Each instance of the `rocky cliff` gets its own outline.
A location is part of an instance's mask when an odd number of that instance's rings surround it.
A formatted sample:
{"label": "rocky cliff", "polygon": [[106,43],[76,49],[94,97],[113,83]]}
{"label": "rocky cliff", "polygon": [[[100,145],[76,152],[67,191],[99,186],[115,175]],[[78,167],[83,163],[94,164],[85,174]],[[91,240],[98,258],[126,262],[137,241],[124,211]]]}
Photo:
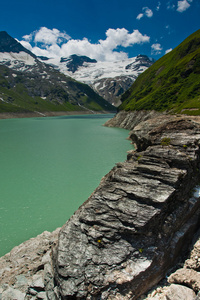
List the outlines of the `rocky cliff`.
{"label": "rocky cliff", "polygon": [[[121,113],[111,122],[121,122],[121,127],[132,129],[130,137],[136,145],[137,150],[129,152],[127,159],[124,163],[119,163],[103,178],[100,184],[90,197],[75,213],[60,230],[57,243],[52,245],[51,255],[49,246],[42,251],[41,256],[45,253],[46,261],[41,262],[37,267],[37,272],[23,291],[19,288],[20,268],[12,281],[8,282],[8,270],[13,268],[13,264],[4,265],[3,275],[4,281],[0,291],[3,299],[10,299],[5,297],[6,293],[17,292],[24,293],[21,299],[137,299],[163,278],[171,267],[173,267],[188,248],[200,224],[199,172],[200,121],[199,117],[194,117],[161,115],[153,112],[141,112],[139,113]],[[194,267],[194,263],[189,263],[185,268],[184,273],[193,273],[193,284],[188,284],[187,279],[182,283],[193,289],[192,298],[187,299],[195,299],[198,288],[199,269]],[[0,264],[11,259],[12,252],[0,260]],[[22,273],[25,278],[30,275],[30,269]],[[178,274],[170,282],[178,282]],[[135,122],[132,126],[131,118]],[[174,299],[168,295],[168,299]]]}

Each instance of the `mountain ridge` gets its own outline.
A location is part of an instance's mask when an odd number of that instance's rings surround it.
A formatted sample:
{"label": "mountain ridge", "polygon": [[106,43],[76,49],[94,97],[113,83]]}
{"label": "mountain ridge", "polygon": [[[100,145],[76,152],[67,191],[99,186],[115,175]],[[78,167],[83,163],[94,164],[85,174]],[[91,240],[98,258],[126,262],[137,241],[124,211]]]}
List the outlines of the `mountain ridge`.
{"label": "mountain ridge", "polygon": [[84,65],[84,63],[96,63],[97,61],[86,56],[80,56],[73,54],[75,55],[70,55],[69,58],[67,58],[61,57],[60,62],[65,62],[68,69],[70,71],[73,73],[75,73],[78,69],[79,67]]}
{"label": "mountain ridge", "polygon": [[149,58],[145,55],[140,55],[121,61],[114,61],[108,62],[96,61],[86,56],[78,55],[73,55],[68,57],[62,58],[40,58],[50,65],[57,69],[64,74],[89,85],[101,96],[112,104],[116,106],[120,105],[120,96],[128,89],[138,76],[154,63],[154,60]]}
{"label": "mountain ridge", "polygon": [[18,53],[22,51],[26,52],[27,53],[33,57],[36,58],[36,55],[34,54],[30,51],[21,45],[17,40],[12,37],[5,31],[0,31],[0,42],[1,40],[0,47],[0,52],[9,52]]}
{"label": "mountain ridge", "polygon": [[78,82],[72,78],[61,73],[53,68],[53,67],[42,62],[33,54],[5,32],[0,32],[0,101],[0,112],[19,112],[23,113],[52,111],[80,111],[93,113],[99,111],[115,111],[115,108],[91,89],[88,85]]}

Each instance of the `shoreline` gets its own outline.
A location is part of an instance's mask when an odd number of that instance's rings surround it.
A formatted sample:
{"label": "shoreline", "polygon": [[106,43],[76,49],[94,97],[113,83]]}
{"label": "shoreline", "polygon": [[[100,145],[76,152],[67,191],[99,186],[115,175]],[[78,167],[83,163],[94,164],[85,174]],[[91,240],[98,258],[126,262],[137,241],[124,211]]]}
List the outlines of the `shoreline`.
{"label": "shoreline", "polygon": [[5,119],[22,118],[49,117],[63,116],[72,115],[86,115],[107,114],[116,114],[116,112],[102,111],[93,112],[89,111],[59,111],[55,112],[51,111],[43,112],[38,112],[34,111],[36,112],[30,112],[18,113],[10,112],[0,113],[0,119]]}

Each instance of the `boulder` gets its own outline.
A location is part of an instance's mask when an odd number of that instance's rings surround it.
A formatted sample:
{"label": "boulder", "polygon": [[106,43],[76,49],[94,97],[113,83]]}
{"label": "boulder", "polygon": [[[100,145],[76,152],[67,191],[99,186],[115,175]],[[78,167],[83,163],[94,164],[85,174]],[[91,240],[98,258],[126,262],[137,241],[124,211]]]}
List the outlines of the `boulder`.
{"label": "boulder", "polygon": [[183,284],[181,285],[187,286],[191,288],[195,291],[198,292],[200,289],[200,273],[192,269],[182,268],[183,269],[178,269],[175,273],[171,274],[169,278],[169,282],[172,283]]}
{"label": "boulder", "polygon": [[7,287],[9,288],[7,289],[3,292],[1,297],[3,297],[0,299],[5,300],[24,300],[25,296],[25,293],[23,293],[20,291],[11,287]]}
{"label": "boulder", "polygon": [[196,299],[196,295],[194,291],[191,289],[187,287],[180,285],[176,284],[172,284],[168,290],[168,291],[166,295],[166,300],[194,300]]}
{"label": "boulder", "polygon": [[[41,292],[45,292],[45,288],[49,286],[46,281],[48,276],[45,271],[47,265],[51,265],[51,259],[50,255],[51,251],[51,247],[56,243],[58,237],[58,233],[60,228],[51,233],[46,231],[36,237],[24,242],[18,246],[14,247],[11,252],[0,258],[0,271],[1,275],[0,284],[0,300],[2,294],[2,300],[16,299],[19,300],[24,299],[28,300],[33,299],[37,299],[36,296]],[[53,294],[52,300],[56,297]],[[48,293],[48,287],[47,290]]]}

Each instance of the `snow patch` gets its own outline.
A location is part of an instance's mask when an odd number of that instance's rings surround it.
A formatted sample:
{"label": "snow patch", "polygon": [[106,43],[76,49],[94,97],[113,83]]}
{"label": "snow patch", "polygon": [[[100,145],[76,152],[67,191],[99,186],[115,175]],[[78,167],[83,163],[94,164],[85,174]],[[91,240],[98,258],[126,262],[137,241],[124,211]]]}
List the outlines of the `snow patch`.
{"label": "snow patch", "polygon": [[[147,69],[147,67],[141,66],[139,66],[138,70],[134,71],[130,69],[126,69],[126,66],[131,64],[134,63],[137,65],[137,61],[136,58],[138,57],[134,57],[125,60],[113,62],[103,62],[89,63],[85,63],[74,73],[70,72],[67,67],[66,65],[66,61],[62,62],[61,63],[59,58],[50,58],[46,63],[58,68],[60,71],[66,75],[71,77],[77,80],[88,84],[92,84],[96,81],[102,79],[109,78],[113,78],[123,76],[137,77],[139,72],[140,73]],[[139,65],[141,63],[139,62],[138,62]]]}
{"label": "snow patch", "polygon": [[0,98],[1,101],[6,103],[10,103],[2,98]]}
{"label": "snow patch", "polygon": [[27,65],[34,65],[36,63],[34,58],[32,56],[25,52],[22,51],[18,53],[8,52],[0,52],[0,61],[3,62],[8,62],[8,60],[11,64],[11,69],[14,65],[18,64],[18,61],[25,63]]}

